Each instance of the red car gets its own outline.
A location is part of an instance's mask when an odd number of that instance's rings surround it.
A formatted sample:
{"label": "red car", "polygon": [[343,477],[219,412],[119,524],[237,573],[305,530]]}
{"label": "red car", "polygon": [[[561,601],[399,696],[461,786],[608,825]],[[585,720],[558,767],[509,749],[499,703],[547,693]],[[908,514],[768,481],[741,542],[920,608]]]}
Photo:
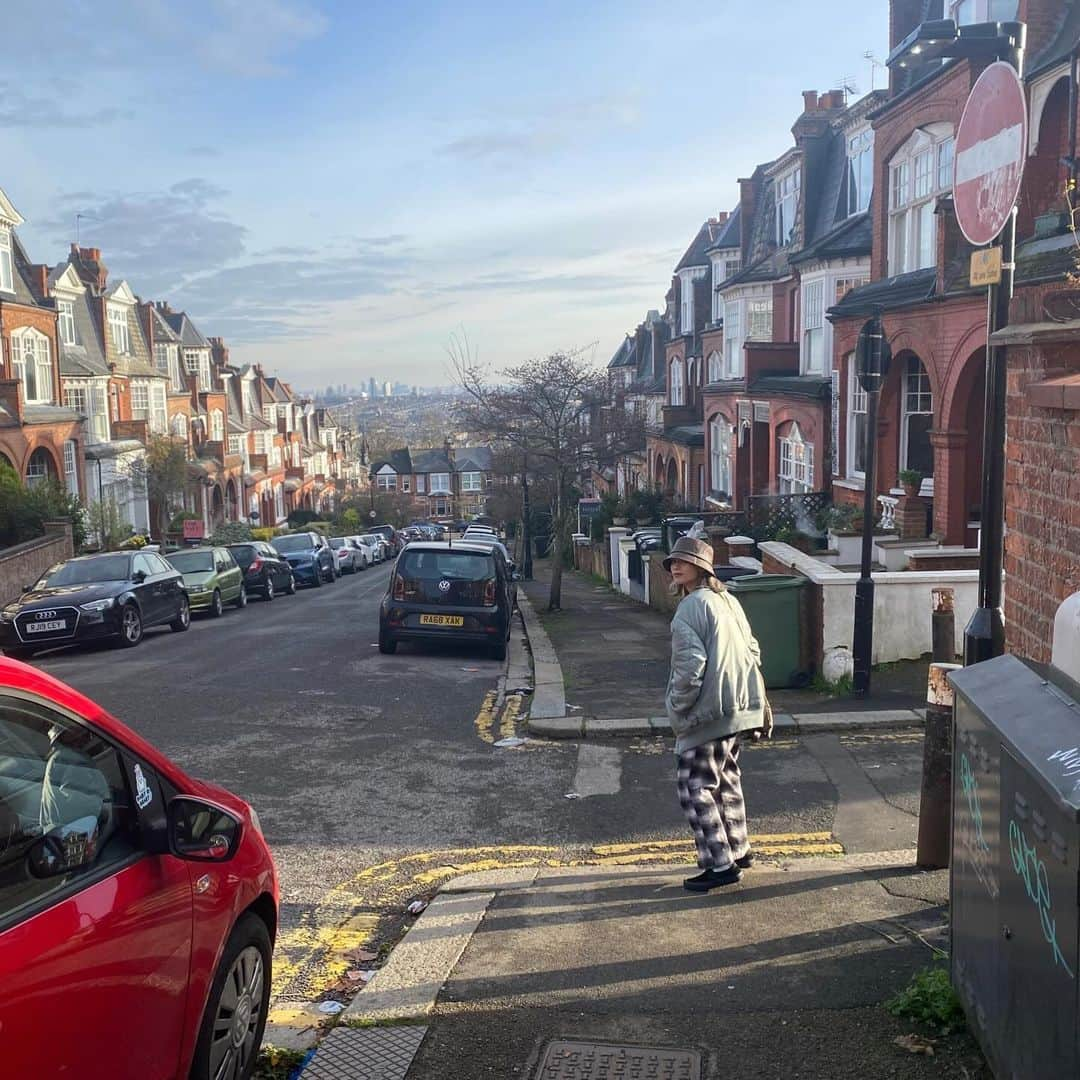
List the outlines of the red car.
{"label": "red car", "polygon": [[278,908],[278,877],[254,810],[237,796],[187,775],[136,734],[70,687],[26,664],[0,660],[0,1075],[79,1080],[245,1080],[253,1071],[266,1022]]}

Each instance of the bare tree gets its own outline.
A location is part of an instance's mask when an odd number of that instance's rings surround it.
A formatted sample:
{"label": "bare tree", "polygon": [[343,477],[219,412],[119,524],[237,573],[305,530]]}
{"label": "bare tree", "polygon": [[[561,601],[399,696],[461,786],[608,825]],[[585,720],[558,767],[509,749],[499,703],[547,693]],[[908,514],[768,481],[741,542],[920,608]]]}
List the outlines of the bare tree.
{"label": "bare tree", "polygon": [[546,480],[552,492],[553,569],[548,610],[560,609],[563,557],[576,519],[570,496],[575,486],[609,455],[616,452],[625,435],[622,421],[603,406],[607,398],[605,376],[575,352],[558,353],[501,371],[497,378],[475,361],[466,339],[455,338],[449,350],[454,376],[466,395],[459,411],[460,424],[484,434],[494,442],[518,450],[527,461],[527,472]]}

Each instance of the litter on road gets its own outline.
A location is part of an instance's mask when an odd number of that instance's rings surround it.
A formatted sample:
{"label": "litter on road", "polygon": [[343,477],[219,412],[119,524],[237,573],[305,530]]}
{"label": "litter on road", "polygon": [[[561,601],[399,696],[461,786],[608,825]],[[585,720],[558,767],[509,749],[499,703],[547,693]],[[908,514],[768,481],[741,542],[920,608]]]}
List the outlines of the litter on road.
{"label": "litter on road", "polygon": [[526,738],[516,737],[509,737],[499,740],[494,743],[494,747],[506,748],[519,747],[526,743]]}
{"label": "litter on road", "polygon": [[407,905],[407,912],[412,915],[418,915],[424,911],[427,905],[426,901],[416,900]]}
{"label": "litter on road", "polygon": [[324,1001],[318,1006],[318,1010],[322,1013],[331,1015],[335,1015],[344,1010],[345,1006],[343,1003],[336,1001]]}

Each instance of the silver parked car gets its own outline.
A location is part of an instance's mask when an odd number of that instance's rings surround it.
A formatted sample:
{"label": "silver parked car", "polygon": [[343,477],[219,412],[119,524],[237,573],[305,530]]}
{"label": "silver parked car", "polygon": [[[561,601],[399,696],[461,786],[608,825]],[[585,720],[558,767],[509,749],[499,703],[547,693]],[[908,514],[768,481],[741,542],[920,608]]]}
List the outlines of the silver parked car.
{"label": "silver parked car", "polygon": [[339,573],[355,574],[359,568],[358,563],[360,552],[349,541],[347,537],[334,537],[329,540],[330,547],[333,549]]}

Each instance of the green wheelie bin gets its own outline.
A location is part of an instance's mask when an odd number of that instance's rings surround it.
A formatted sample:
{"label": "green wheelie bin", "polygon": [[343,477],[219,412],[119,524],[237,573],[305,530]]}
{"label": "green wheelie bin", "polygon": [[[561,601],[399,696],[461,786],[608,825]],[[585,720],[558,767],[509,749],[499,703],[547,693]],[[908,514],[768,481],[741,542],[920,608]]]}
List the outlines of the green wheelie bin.
{"label": "green wheelie bin", "polygon": [[762,670],[767,689],[805,686],[809,678],[803,662],[801,600],[806,578],[784,575],[762,574],[748,577],[741,577],[727,582],[728,589],[741,604],[762,651]]}

